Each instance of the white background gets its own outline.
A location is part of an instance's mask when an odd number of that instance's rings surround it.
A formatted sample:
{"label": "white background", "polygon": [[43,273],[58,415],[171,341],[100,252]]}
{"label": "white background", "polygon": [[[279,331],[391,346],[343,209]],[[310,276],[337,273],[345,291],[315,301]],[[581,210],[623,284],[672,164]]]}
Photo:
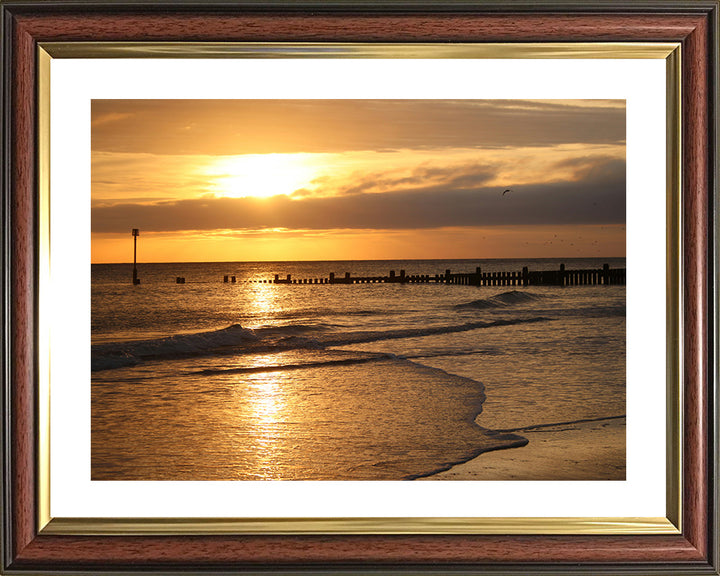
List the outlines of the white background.
{"label": "white background", "polygon": [[[665,60],[375,60],[331,59],[111,60],[53,59],[51,72],[51,275],[48,305],[41,309],[41,321],[50,328],[51,420],[51,517],[413,517],[612,516],[665,517],[665,286],[661,281],[648,285],[641,281],[665,268]],[[91,482],[90,476],[90,101],[95,98],[255,98],[474,98],[606,98],[627,100],[627,415],[627,481],[598,482],[460,482]]]}

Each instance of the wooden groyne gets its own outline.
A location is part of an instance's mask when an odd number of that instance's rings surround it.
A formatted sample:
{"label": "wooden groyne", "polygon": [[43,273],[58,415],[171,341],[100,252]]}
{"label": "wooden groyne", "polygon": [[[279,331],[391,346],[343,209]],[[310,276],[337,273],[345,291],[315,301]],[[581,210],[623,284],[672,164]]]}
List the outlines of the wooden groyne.
{"label": "wooden groyne", "polygon": [[[392,269],[387,276],[353,276],[348,271],[342,277],[330,272],[329,277],[313,278],[293,278],[289,273],[283,277],[279,274],[275,274],[274,279],[267,282],[275,284],[330,284],[337,285],[387,283],[414,284],[425,284],[429,283],[480,286],[576,286],[599,285],[626,285],[626,269],[611,268],[606,264],[600,269],[588,269],[578,270],[566,269],[564,263],[556,270],[531,271],[525,266],[520,271],[504,272],[483,272],[479,266],[474,272],[464,273],[454,273],[446,269],[444,273],[430,274],[407,275],[405,270],[400,270],[398,274]],[[224,282],[228,281],[226,276]]]}

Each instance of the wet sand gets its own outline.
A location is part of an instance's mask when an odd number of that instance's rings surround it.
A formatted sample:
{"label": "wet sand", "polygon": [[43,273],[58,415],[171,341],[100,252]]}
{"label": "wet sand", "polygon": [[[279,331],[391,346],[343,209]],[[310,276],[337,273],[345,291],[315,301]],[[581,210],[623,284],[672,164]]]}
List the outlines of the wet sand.
{"label": "wet sand", "polygon": [[626,424],[625,417],[588,422],[554,425],[534,429],[518,430],[513,432],[528,439],[529,443],[522,447],[483,453],[472,460],[455,466],[448,470],[423,479],[426,480],[624,480],[626,467],[625,458]]}

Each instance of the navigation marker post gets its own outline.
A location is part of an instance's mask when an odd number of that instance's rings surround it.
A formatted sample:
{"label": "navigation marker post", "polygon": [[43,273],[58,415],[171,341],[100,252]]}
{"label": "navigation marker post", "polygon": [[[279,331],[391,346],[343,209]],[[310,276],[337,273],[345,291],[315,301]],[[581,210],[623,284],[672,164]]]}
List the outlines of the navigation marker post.
{"label": "navigation marker post", "polygon": [[132,235],[134,239],[134,247],[133,270],[133,285],[137,285],[140,284],[140,280],[137,276],[137,267],[136,263],[137,259],[137,238],[139,234],[139,229],[132,229]]}

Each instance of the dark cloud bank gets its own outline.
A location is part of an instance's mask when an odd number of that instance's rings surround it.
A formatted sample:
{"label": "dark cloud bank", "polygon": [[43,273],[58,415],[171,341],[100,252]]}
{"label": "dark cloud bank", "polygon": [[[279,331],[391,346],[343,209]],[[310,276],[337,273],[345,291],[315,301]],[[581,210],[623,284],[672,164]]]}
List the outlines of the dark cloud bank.
{"label": "dark cloud bank", "polygon": [[504,196],[501,189],[476,186],[486,176],[484,172],[475,180],[468,174],[448,183],[384,193],[346,193],[340,196],[297,199],[280,196],[265,199],[249,198],[205,198],[141,204],[96,205],[92,211],[92,231],[98,233],[123,233],[134,227],[149,231],[164,231],[280,228],[314,230],[339,229],[423,229],[456,226],[562,225],[571,224],[625,224],[626,185],[624,161],[607,162],[601,169],[590,170],[581,181],[529,185],[515,188]]}

